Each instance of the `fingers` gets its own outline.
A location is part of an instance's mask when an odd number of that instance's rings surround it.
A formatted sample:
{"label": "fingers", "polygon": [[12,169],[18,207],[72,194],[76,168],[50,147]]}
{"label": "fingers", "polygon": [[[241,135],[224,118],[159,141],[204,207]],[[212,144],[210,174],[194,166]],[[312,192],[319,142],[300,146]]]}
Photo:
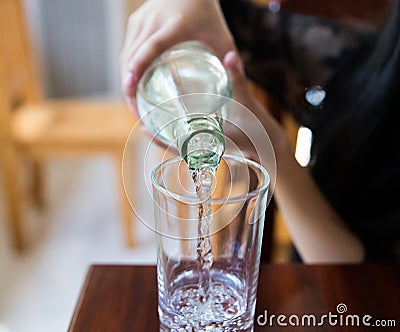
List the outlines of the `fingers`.
{"label": "fingers", "polygon": [[[224,56],[223,63],[229,74],[233,90],[233,98],[242,105],[244,105],[249,111],[253,113],[263,126],[268,119],[266,119],[266,109],[259,104],[250,91],[242,62],[237,52],[231,51]],[[259,130],[256,128],[261,128],[256,124],[252,125],[251,123],[255,119],[248,116],[246,112],[242,112],[236,114],[235,124],[224,131],[237,145],[247,158],[260,162],[260,156],[257,150],[258,147],[265,143],[256,142],[254,139],[257,135],[250,134],[252,130]],[[260,132],[260,140],[261,138],[264,132]]]}
{"label": "fingers", "polygon": [[136,84],[137,78],[134,74],[128,71],[128,64],[130,56],[132,53],[132,47],[143,29],[145,21],[141,19],[142,16],[146,16],[146,7],[147,3],[145,3],[130,15],[128,20],[123,48],[120,55],[120,66],[121,88],[126,96],[133,96],[134,92],[133,86]]}
{"label": "fingers", "polygon": [[145,24],[141,24],[140,30],[138,30],[134,36],[132,33],[132,39],[129,44],[128,53],[127,65],[131,62],[132,58],[136,53],[137,51],[149,37],[157,31],[162,28],[159,24],[157,20],[157,15],[146,18]]}
{"label": "fingers", "polygon": [[148,0],[133,13],[129,19],[124,46],[120,59],[122,89],[127,97],[135,104],[136,89],[140,79],[146,69],[156,57],[175,44],[188,40],[198,40],[203,42],[213,50],[220,59],[230,50],[235,50],[234,41],[225,22],[217,1],[213,0],[196,1],[176,0],[169,2]]}
{"label": "fingers", "polygon": [[243,65],[241,60],[237,52],[233,51],[229,51],[223,58],[223,66],[227,69],[232,85],[234,97],[239,101],[241,100],[245,101],[249,94],[247,83],[247,80],[245,74]]}
{"label": "fingers", "polygon": [[172,46],[181,41],[185,40],[185,35],[183,31],[179,31],[179,25],[174,21],[172,21],[158,30],[151,33],[143,42],[137,49],[130,59],[128,66],[128,70],[140,77],[153,60],[162,53]]}
{"label": "fingers", "polygon": [[137,104],[136,97],[132,97],[126,96],[125,99],[128,107],[131,112],[139,119],[140,117],[140,115],[137,108]]}
{"label": "fingers", "polygon": [[218,1],[213,1],[210,7],[208,4],[205,14],[208,19],[207,22],[209,24],[202,24],[202,29],[198,30],[197,39],[202,41],[211,48],[220,60],[222,61],[225,55],[230,51],[237,51],[234,39],[225,20],[225,18]]}
{"label": "fingers", "polygon": [[148,35],[146,37],[142,36],[140,44],[136,44],[130,51],[130,55],[126,55],[121,60],[124,64],[121,63],[122,73],[122,88],[126,96],[133,98],[135,97],[137,85],[145,70],[156,57],[175,44],[185,39],[185,33],[182,29],[178,34],[179,26],[180,25],[172,21],[158,30],[154,31],[150,29],[147,31]]}

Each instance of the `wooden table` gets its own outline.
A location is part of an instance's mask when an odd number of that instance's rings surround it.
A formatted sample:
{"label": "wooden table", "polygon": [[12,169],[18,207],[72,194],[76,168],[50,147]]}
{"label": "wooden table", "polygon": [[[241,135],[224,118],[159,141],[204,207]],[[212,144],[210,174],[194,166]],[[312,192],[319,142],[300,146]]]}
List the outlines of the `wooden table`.
{"label": "wooden table", "polygon": [[[260,270],[256,316],[254,331],[400,331],[400,265],[393,264],[333,265],[304,265],[300,264],[278,265],[263,264]],[[125,266],[97,265],[90,268],[70,324],[69,332],[158,332],[156,268],[152,266]],[[309,327],[313,322],[306,314],[313,314],[319,323],[322,316],[330,313],[337,316],[338,324],[340,324],[340,316],[344,317],[342,326],[331,326],[328,315],[320,327]],[[350,317],[346,320],[348,315],[358,315],[360,324],[363,318],[370,324],[382,323],[387,325],[395,323],[396,327],[377,328],[364,326],[356,327],[349,327],[357,319]],[[285,327],[278,325],[277,318],[280,314],[285,316],[280,322],[289,324]],[[275,314],[272,324],[265,324],[266,312],[268,321]],[[339,316],[337,310],[345,310],[345,306],[337,307],[343,303],[348,309]],[[290,326],[296,322],[296,317],[299,317],[299,326]],[[365,315],[369,315],[373,317],[369,319]],[[333,324],[335,318],[331,317]]]}

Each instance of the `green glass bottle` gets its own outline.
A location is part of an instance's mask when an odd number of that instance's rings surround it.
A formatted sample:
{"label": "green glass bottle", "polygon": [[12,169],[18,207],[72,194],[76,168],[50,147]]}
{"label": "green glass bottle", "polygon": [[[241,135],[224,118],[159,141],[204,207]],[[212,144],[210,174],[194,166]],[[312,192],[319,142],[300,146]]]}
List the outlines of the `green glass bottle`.
{"label": "green glass bottle", "polygon": [[153,133],[157,134],[157,139],[168,145],[174,145],[191,169],[198,169],[208,167],[216,167],[225,150],[225,141],[222,128],[221,113],[228,98],[232,96],[232,90],[227,72],[217,57],[212,51],[198,41],[191,41],[176,45],[159,56],[147,69],[139,83],[137,91],[137,102],[139,113],[144,123]]}

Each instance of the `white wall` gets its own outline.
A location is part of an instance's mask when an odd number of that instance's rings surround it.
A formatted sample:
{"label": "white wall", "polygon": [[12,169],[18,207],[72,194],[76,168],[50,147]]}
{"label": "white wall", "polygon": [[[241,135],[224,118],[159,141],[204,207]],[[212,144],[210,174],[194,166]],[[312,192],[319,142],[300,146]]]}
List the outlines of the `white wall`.
{"label": "white wall", "polygon": [[[44,85],[51,96],[63,96],[62,91],[66,91],[64,96],[78,96],[82,90],[82,96],[91,95],[92,90],[94,95],[100,91],[108,97],[122,98],[120,79],[119,62],[119,56],[123,45],[126,23],[129,14],[141,4],[144,0],[102,0],[92,13],[88,13],[87,6],[92,6],[97,1],[88,0],[84,2],[63,0],[56,0],[50,2],[46,0],[24,0],[31,37],[36,53]],[[86,17],[89,24],[85,27],[81,17]],[[82,27],[71,24],[76,21]],[[99,28],[93,27],[95,23]],[[64,37],[66,42],[61,42]],[[102,17],[106,18],[105,23]],[[97,16],[96,12],[101,16]]]}

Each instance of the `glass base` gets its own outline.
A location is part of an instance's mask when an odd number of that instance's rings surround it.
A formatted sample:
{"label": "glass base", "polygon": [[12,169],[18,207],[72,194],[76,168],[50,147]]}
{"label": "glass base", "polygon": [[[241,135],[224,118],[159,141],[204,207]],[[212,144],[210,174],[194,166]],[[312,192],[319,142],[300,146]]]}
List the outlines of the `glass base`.
{"label": "glass base", "polygon": [[246,329],[242,329],[230,328],[231,327],[226,328],[210,327],[200,328],[200,329],[192,327],[180,328],[170,328],[169,326],[165,326],[161,324],[160,325],[160,332],[211,332],[209,331],[216,332],[253,332],[254,330],[253,325],[250,327]]}
{"label": "glass base", "polygon": [[172,293],[166,302],[161,296],[159,299],[159,312],[161,331],[218,331],[241,332],[253,330],[253,322],[254,306],[247,307],[247,293],[243,284],[235,275],[222,271],[210,270],[211,284],[205,299],[201,300],[203,293],[198,284],[198,275],[194,270],[190,273],[185,273],[174,286]]}

